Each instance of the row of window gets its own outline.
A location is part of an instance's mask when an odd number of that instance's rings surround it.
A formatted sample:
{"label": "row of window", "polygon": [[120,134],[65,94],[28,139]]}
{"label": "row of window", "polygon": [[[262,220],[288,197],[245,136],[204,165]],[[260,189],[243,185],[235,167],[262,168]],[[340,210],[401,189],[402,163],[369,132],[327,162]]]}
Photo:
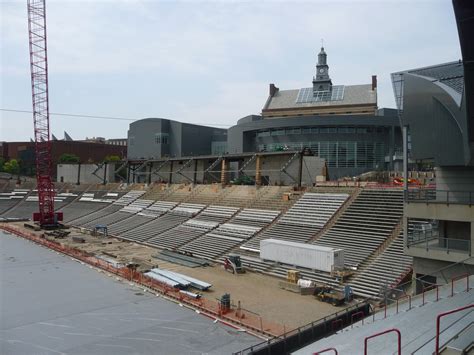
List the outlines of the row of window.
{"label": "row of window", "polygon": [[283,144],[282,143],[262,144],[258,146],[258,151],[272,151],[295,150],[301,150],[304,148],[310,148],[315,155],[325,159],[329,167],[344,168],[349,167],[372,168],[379,168],[383,166],[385,158],[385,144],[382,142],[372,142],[339,141],[335,142],[291,142]]}
{"label": "row of window", "polygon": [[301,128],[279,129],[262,131],[255,133],[258,138],[264,137],[289,135],[310,134],[343,133],[356,133],[360,134],[371,133],[382,133],[385,129],[382,127],[307,127]]}
{"label": "row of window", "polygon": [[162,144],[167,145],[169,142],[169,134],[167,133],[156,133],[155,136],[155,144]]}

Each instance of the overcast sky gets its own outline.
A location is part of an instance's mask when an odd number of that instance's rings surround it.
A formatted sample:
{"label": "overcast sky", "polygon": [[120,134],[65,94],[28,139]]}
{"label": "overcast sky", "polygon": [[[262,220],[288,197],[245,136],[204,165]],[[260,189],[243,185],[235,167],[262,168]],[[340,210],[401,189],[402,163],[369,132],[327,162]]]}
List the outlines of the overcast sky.
{"label": "overcast sky", "polygon": [[[228,128],[243,116],[260,113],[268,94],[268,83],[275,83],[281,90],[310,87],[322,38],[328,56],[329,72],[334,85],[369,84],[374,73],[378,76],[378,107],[395,107],[390,78],[392,72],[461,59],[458,36],[451,1],[445,0],[415,1],[220,1],[213,2],[137,1],[59,1],[47,0],[50,112],[128,118],[162,117],[187,122]],[[26,0],[11,1],[1,0],[1,44],[0,109],[31,110]],[[109,120],[51,115],[51,131],[61,139],[65,130],[75,139],[96,136],[111,138],[126,137],[129,121]],[[33,134],[32,114],[0,111],[0,141],[28,140]]]}

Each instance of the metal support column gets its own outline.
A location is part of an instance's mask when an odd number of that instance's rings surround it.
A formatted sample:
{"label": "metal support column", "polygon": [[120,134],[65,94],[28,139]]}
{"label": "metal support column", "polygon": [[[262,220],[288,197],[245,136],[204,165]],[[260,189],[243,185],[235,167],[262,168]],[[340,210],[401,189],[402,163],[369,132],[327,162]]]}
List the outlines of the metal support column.
{"label": "metal support column", "polygon": [[261,157],[262,156],[258,155],[256,157],[256,166],[255,179],[255,183],[257,186],[261,186]]}
{"label": "metal support column", "polygon": [[302,184],[302,179],[303,161],[303,155],[301,152],[299,158],[298,176],[298,184],[297,182],[298,188],[301,188]]}
{"label": "metal support column", "polygon": [[169,180],[169,184],[172,184],[173,170],[174,161],[172,159],[170,162],[170,167]]}
{"label": "metal support column", "polygon": [[193,182],[194,186],[197,182],[197,175],[198,163],[198,159],[195,160],[194,169]]}
{"label": "metal support column", "polygon": [[227,163],[226,159],[222,159],[221,168],[221,185],[224,186],[227,184]]}

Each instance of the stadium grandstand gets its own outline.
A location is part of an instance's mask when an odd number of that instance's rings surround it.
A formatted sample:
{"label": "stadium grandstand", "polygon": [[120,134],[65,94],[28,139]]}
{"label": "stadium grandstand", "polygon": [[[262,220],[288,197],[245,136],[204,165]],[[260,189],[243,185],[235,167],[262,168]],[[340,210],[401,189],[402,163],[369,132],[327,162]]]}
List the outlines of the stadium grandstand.
{"label": "stadium grandstand", "polygon": [[[472,5],[463,0],[453,0],[463,58],[458,61],[399,71],[391,74],[397,110],[377,107],[377,79],[374,75],[369,85],[332,85],[326,51],[321,47],[311,87],[282,91],[273,84],[260,115],[246,116],[228,130],[178,122],[162,118],[147,118],[131,123],[128,133],[127,157],[108,172],[104,169],[100,183],[83,182],[75,170],[67,171],[72,180],[55,182],[55,210],[64,214],[63,230],[45,231],[30,222],[39,200],[35,182],[0,175],[0,227],[94,267],[114,279],[151,295],[159,296],[232,327],[255,337],[244,342],[250,346],[233,354],[364,354],[377,352],[383,354],[473,354],[474,346],[473,309],[474,255],[474,78],[472,44],[474,29]],[[428,162],[436,168],[429,172],[408,172],[409,161]],[[125,149],[125,141],[119,140],[110,148]],[[97,175],[99,166],[83,174]],[[121,170],[121,182],[111,182]]]}

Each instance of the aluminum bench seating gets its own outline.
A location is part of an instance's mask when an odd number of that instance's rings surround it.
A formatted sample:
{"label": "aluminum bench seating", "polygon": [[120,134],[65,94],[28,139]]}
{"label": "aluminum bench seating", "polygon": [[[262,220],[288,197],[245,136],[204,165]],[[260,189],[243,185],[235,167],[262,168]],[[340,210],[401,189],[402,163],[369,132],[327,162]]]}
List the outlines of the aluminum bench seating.
{"label": "aluminum bench seating", "polygon": [[140,242],[144,242],[153,237],[162,233],[179,225],[188,219],[188,217],[180,215],[175,215],[167,213],[159,217],[154,219],[150,222],[138,227],[120,234],[119,238]]}
{"label": "aluminum bench seating", "polygon": [[210,205],[201,212],[196,218],[196,219],[208,221],[213,221],[223,223],[227,221],[234,216],[239,209],[235,207],[220,206]]}
{"label": "aluminum bench seating", "polygon": [[354,289],[354,293],[366,297],[374,297],[379,296],[381,290],[395,286],[401,275],[405,275],[413,266],[413,260],[411,256],[404,255],[403,250],[403,235],[402,231],[397,238],[393,241],[384,252],[379,255],[369,264],[365,270],[349,282]]}
{"label": "aluminum bench seating", "polygon": [[152,246],[173,250],[184,244],[188,243],[194,239],[210,231],[219,225],[215,222],[203,221],[191,219],[178,226],[156,236],[148,240],[146,243]]}
{"label": "aluminum bench seating", "polygon": [[111,214],[106,215],[100,217],[82,225],[85,228],[89,229],[93,229],[97,224],[104,225],[108,227],[109,227],[115,223],[127,220],[134,216],[133,214],[119,210]]}
{"label": "aluminum bench seating", "polygon": [[225,223],[208,233],[180,247],[179,250],[189,252],[201,257],[214,260],[228,251],[237,246],[260,231],[261,227],[247,226],[231,223]]}
{"label": "aluminum bench seating", "polygon": [[245,208],[238,213],[232,220],[232,223],[236,223],[244,225],[251,225],[256,226],[263,227],[271,223],[279,216],[280,212],[271,210],[251,209]]}
{"label": "aluminum bench seating", "polygon": [[101,208],[97,210],[90,213],[88,213],[76,219],[69,221],[69,223],[75,226],[82,226],[86,224],[97,220],[106,216],[114,213],[120,210],[122,207],[118,205],[110,204],[105,206],[105,208]]}
{"label": "aluminum bench seating", "polygon": [[135,228],[143,226],[153,221],[155,217],[151,216],[140,215],[139,213],[123,220],[108,226],[108,235],[120,236],[123,232],[124,233]]}
{"label": "aluminum bench seating", "polygon": [[202,210],[206,207],[204,204],[181,203],[175,207],[171,210],[170,211],[171,214],[181,215],[185,216],[192,217],[196,215]]}
{"label": "aluminum bench seating", "polygon": [[314,243],[318,245],[341,248],[345,250],[345,256],[346,264],[357,267],[390,237],[393,230],[398,223],[403,213],[403,203],[398,203],[403,199],[402,190],[377,190],[367,189],[362,191],[348,208],[344,212],[330,229]]}

